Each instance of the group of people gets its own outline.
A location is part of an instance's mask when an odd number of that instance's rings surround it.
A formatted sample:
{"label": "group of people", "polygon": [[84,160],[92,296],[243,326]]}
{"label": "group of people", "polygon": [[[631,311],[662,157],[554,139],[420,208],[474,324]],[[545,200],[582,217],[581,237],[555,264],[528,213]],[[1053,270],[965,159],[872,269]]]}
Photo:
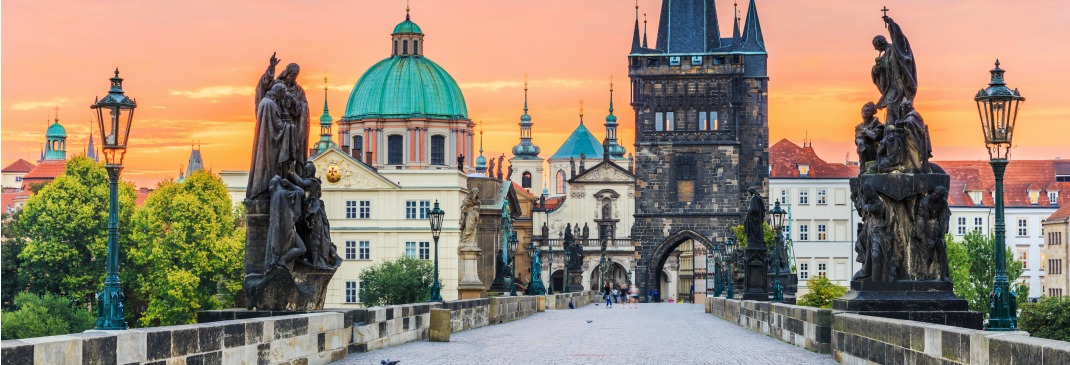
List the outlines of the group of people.
{"label": "group of people", "polygon": [[632,308],[638,309],[638,297],[639,291],[637,286],[630,286],[626,283],[618,283],[607,282],[603,288],[603,296],[606,302],[606,307],[611,309],[613,304],[623,301]]}

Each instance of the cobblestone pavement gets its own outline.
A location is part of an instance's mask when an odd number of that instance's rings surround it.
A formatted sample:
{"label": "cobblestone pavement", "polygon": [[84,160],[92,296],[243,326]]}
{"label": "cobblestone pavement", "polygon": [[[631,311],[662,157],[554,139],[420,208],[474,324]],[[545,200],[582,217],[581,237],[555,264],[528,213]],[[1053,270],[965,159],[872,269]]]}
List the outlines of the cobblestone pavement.
{"label": "cobblestone pavement", "polygon": [[639,304],[639,309],[632,309],[620,304],[608,309],[603,305],[589,305],[573,310],[546,311],[515,321],[451,334],[451,343],[419,341],[365,353],[353,354],[335,364],[378,365],[382,359],[400,360],[399,365],[432,364],[836,364],[830,355],[814,353],[748,330],[704,312],[701,304]]}

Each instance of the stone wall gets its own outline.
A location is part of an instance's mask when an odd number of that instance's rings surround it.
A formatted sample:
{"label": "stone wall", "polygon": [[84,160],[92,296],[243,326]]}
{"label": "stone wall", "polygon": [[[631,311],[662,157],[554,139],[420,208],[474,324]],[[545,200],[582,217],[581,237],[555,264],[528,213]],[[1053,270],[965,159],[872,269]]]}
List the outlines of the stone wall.
{"label": "stone wall", "polygon": [[559,293],[551,295],[547,295],[546,305],[546,309],[553,310],[568,309],[568,304],[570,300],[572,301],[574,306],[577,307],[601,301],[601,295],[596,291],[582,291],[584,292]]}
{"label": "stone wall", "polygon": [[715,297],[706,299],[706,310],[710,313],[752,330],[797,346],[820,353],[831,353],[832,324],[833,314],[830,309],[825,309],[778,303],[732,300]]}
{"label": "stone wall", "polygon": [[[536,312],[537,299],[534,295],[463,300],[440,303],[423,303],[358,309],[313,311],[305,313],[289,312],[257,312],[238,309],[201,312],[198,317],[202,324],[131,329],[122,331],[98,331],[0,342],[0,357],[3,365],[35,364],[40,365],[129,364],[163,365],[168,364],[237,364],[258,363],[281,364],[325,364],[342,359],[350,353],[364,352],[428,338],[431,308],[451,309],[451,333],[524,318]],[[568,298],[572,298],[576,307],[590,303],[599,296],[594,292],[547,295],[547,302],[565,303],[559,308],[567,308]]]}
{"label": "stone wall", "polygon": [[752,330],[819,353],[831,353],[835,360],[844,364],[960,364],[964,365],[1011,364],[1045,365],[1050,364],[1070,364],[1070,342],[1051,340],[1031,337],[1025,332],[991,332],[912,321],[845,313],[831,310],[777,303],[706,298],[706,312]]}
{"label": "stone wall", "polygon": [[935,363],[950,364],[1029,364],[1033,365],[1070,364],[1070,343],[1061,341],[1030,337],[1023,332],[997,332],[974,330],[956,327],[845,313],[834,315],[833,338],[833,355],[837,361],[846,364],[894,363],[917,364]]}

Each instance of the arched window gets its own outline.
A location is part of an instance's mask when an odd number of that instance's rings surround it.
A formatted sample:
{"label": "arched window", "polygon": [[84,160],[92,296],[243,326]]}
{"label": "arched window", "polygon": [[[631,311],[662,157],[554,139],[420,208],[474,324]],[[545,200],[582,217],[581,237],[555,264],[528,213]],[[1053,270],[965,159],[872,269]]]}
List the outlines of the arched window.
{"label": "arched window", "polygon": [[352,150],[355,151],[355,155],[359,160],[363,150],[363,136],[352,136]]}
{"label": "arched window", "polygon": [[444,156],[445,154],[445,136],[439,135],[432,135],[431,138],[431,165],[446,165]]}
{"label": "arched window", "polygon": [[388,138],[388,160],[387,164],[392,165],[399,165],[403,164],[403,159],[404,141],[402,135],[390,135]]}
{"label": "arched window", "polygon": [[559,194],[564,194],[565,192],[565,174],[563,170],[559,170],[556,177],[556,193]]}
{"label": "arched window", "polygon": [[419,54],[419,42],[418,40],[414,40],[413,43],[413,53],[415,54]]}
{"label": "arched window", "polygon": [[601,219],[605,220],[612,219],[612,204],[610,198],[607,197],[602,200],[602,215]]}
{"label": "arched window", "polygon": [[396,55],[397,55],[398,51],[398,41],[396,40],[394,40],[393,50],[393,54]]}
{"label": "arched window", "polygon": [[404,54],[408,54],[408,40],[403,40],[402,43],[402,53]]}
{"label": "arched window", "polygon": [[532,174],[529,172],[525,171],[522,175],[522,181],[521,186],[524,188],[531,188],[532,186],[531,182],[532,178]]}

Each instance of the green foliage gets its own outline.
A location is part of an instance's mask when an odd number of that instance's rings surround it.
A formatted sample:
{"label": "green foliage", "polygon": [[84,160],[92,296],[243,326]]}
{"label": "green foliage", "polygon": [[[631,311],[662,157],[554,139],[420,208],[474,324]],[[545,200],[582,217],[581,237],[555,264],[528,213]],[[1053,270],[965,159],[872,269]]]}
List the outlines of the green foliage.
{"label": "green foliage", "polygon": [[387,261],[365,269],[361,274],[361,285],[359,295],[360,301],[368,306],[392,305],[424,302],[430,299],[430,287],[433,281],[433,266],[431,262],[426,260],[420,260],[407,257],[403,257],[393,261]]}
{"label": "green foliage", "polygon": [[817,276],[809,279],[807,283],[808,292],[799,298],[797,304],[803,306],[826,308],[831,308],[832,304],[832,300],[840,297],[846,294],[848,290],[847,287],[838,285],[830,281],[827,277],[821,276]]}
{"label": "green foliage", "polygon": [[[0,297],[2,301],[0,307],[5,311],[15,310],[14,301],[17,294],[25,291],[29,279],[25,272],[18,269],[22,266],[22,261],[18,256],[23,250],[26,244],[25,237],[15,236],[14,223],[14,218],[8,218],[3,221],[3,226],[0,230],[3,236],[3,242],[0,246]],[[16,211],[15,216],[19,215],[21,211]]]}
{"label": "green foliage", "polygon": [[[994,258],[995,252],[993,236],[985,236],[977,232],[971,232],[964,237],[963,241],[955,241],[950,234],[946,237],[950,275],[954,286],[954,293],[968,302],[970,310],[985,313],[989,312],[990,295],[993,287],[995,271]],[[1011,290],[1017,294],[1018,305],[1021,306],[1026,302],[1028,294],[1028,286],[1015,280],[1023,273],[1022,264],[1014,258],[1013,251],[1008,248],[1005,256],[1007,263],[1007,274],[1011,284]]]}
{"label": "green foliage", "polygon": [[1036,303],[1026,303],[1020,306],[1021,312],[1018,318],[1018,324],[1021,329],[1029,332],[1031,336],[1070,342],[1070,297],[1043,297]]}
{"label": "green foliage", "polygon": [[[739,248],[745,248],[747,245],[746,231],[743,225],[738,225],[731,228],[731,229],[735,236],[737,244]],[[775,231],[769,224],[765,223],[763,226],[765,243],[768,248],[772,249],[776,245],[775,240]]]}
{"label": "green foliage", "polygon": [[129,250],[130,263],[126,272],[134,278],[126,283],[134,295],[135,312],[140,313],[139,324],[146,326],[153,326],[195,323],[196,311],[227,308],[234,304],[234,296],[241,291],[245,229],[238,226],[237,210],[233,207],[225,186],[221,179],[203,171],[196,171],[181,182],[168,181],[160,183],[141,208],[134,213],[130,230],[130,237],[134,243]]}
{"label": "green foliage", "polygon": [[14,306],[18,309],[13,311],[5,311],[0,318],[3,324],[1,337],[5,340],[48,336],[66,334],[85,331],[93,327],[95,323],[95,317],[92,312],[73,303],[67,298],[48,293],[43,296],[23,292],[14,297]]}
{"label": "green foliage", "polygon": [[[106,256],[109,195],[108,176],[104,166],[83,156],[77,156],[68,161],[65,172],[30,198],[12,224],[6,227],[4,235],[22,247],[4,245],[5,250],[18,251],[13,258],[5,254],[4,302],[9,301],[12,293],[24,290],[34,293],[54,293],[68,298],[77,305],[92,306],[95,293],[101,289],[106,270]],[[124,249],[131,243],[122,232],[129,221],[135,198],[133,185],[121,181],[119,188],[120,266],[124,261]],[[10,270],[17,272],[16,287],[7,289],[6,273]],[[6,267],[12,261],[17,267]]]}

